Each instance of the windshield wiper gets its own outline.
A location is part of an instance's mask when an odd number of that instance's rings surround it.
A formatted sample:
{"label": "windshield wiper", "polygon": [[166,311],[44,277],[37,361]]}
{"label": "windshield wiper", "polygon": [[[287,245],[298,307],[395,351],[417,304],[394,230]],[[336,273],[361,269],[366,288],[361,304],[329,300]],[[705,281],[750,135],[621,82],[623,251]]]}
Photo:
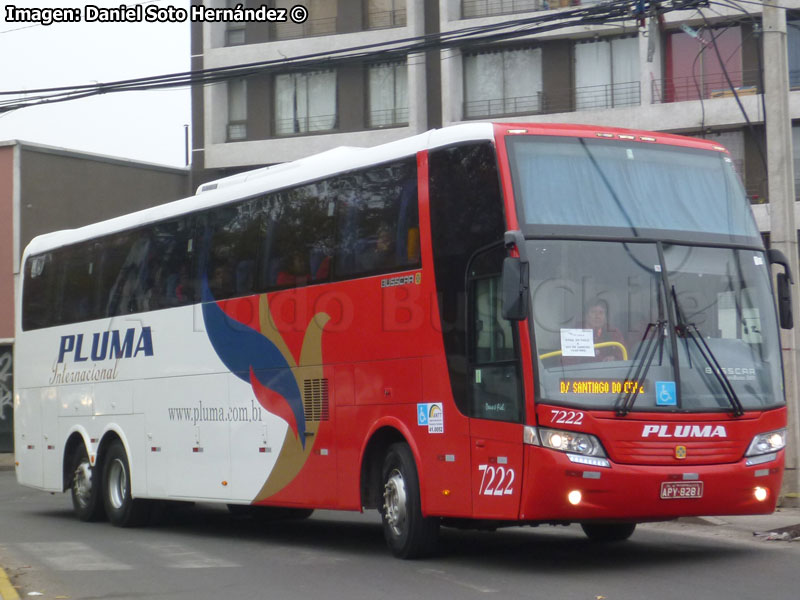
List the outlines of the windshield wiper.
{"label": "windshield wiper", "polygon": [[[617,416],[625,416],[630,412],[641,389],[643,382],[657,352],[662,353],[664,336],[663,330],[666,325],[666,320],[660,320],[648,323],[633,359],[629,370],[625,378],[625,382],[634,381],[634,386],[626,386],[628,391],[620,394],[615,404]],[[655,342],[658,337],[658,343]],[[640,354],[642,358],[639,360]]]}
{"label": "windshield wiper", "polygon": [[[675,287],[672,286],[671,291],[677,319],[676,331],[678,335],[694,342],[704,360],[710,367],[712,372],[727,398],[733,410],[733,415],[738,417],[744,415],[744,409],[728,377],[717,360],[713,352],[694,323],[687,323],[677,298]],[[691,358],[687,346],[687,358]]]}

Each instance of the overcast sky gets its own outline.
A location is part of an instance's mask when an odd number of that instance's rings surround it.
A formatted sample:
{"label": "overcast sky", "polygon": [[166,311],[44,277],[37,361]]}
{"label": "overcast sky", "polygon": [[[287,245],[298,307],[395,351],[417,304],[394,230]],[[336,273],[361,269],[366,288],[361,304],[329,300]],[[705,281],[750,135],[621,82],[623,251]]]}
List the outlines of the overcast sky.
{"label": "overcast sky", "polygon": [[[4,0],[0,4],[0,91],[24,90],[69,85],[78,85],[186,71],[190,69],[189,23],[64,23],[45,26],[32,23],[9,23],[6,19],[6,5],[30,8],[63,7],[84,7],[88,4],[104,7],[134,6],[142,0],[93,0],[87,3],[70,0]],[[0,142],[13,139],[174,166],[185,166],[184,125],[190,124],[190,98],[188,89],[117,93],[44,106],[31,107],[0,114]],[[145,3],[163,7],[188,8],[189,0],[158,0]]]}

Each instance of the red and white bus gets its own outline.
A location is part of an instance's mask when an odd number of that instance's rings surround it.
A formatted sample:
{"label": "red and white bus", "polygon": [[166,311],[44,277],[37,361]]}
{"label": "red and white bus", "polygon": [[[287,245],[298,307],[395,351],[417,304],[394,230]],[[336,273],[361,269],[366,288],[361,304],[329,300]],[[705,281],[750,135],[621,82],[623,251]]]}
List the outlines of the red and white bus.
{"label": "red and white bus", "polygon": [[[19,483],[51,492],[70,490],[77,517],[128,526],[144,522],[155,500],[222,502],[239,511],[302,517],[314,509],[380,510],[389,547],[396,556],[413,557],[432,552],[440,525],[488,527],[577,522],[596,541],[630,537],[636,523],[693,515],[769,513],[774,510],[783,472],[787,419],[777,327],[792,325],[785,298],[790,277],[780,253],[765,250],[727,151],[712,142],[665,134],[572,125],[474,123],[449,127],[374,148],[345,148],[206,184],[193,197],[86,227],[36,237],[25,250],[16,330],[15,413],[16,470]],[[769,266],[783,262],[777,280],[782,302],[776,311]]]}

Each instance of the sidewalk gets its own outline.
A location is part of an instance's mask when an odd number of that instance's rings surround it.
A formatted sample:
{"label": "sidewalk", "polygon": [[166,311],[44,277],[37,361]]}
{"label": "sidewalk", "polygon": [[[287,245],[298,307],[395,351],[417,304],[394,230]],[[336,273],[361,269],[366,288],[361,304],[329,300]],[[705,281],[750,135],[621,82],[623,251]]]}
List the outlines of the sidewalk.
{"label": "sidewalk", "polygon": [[772,515],[723,516],[717,517],[694,517],[679,519],[685,522],[725,528],[751,533],[765,539],[788,541],[795,540],[800,542],[800,508],[778,508]]}

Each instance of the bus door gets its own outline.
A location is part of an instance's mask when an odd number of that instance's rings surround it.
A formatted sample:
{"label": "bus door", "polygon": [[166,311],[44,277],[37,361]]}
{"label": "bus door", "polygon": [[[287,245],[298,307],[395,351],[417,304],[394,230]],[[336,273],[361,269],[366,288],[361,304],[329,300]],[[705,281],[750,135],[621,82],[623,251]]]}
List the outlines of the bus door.
{"label": "bus door", "polygon": [[468,280],[469,318],[468,345],[469,366],[470,422],[473,514],[474,518],[517,519],[519,511],[522,482],[523,432],[522,387],[516,326],[502,317],[500,271],[505,250],[500,246],[478,256],[470,263]]}

